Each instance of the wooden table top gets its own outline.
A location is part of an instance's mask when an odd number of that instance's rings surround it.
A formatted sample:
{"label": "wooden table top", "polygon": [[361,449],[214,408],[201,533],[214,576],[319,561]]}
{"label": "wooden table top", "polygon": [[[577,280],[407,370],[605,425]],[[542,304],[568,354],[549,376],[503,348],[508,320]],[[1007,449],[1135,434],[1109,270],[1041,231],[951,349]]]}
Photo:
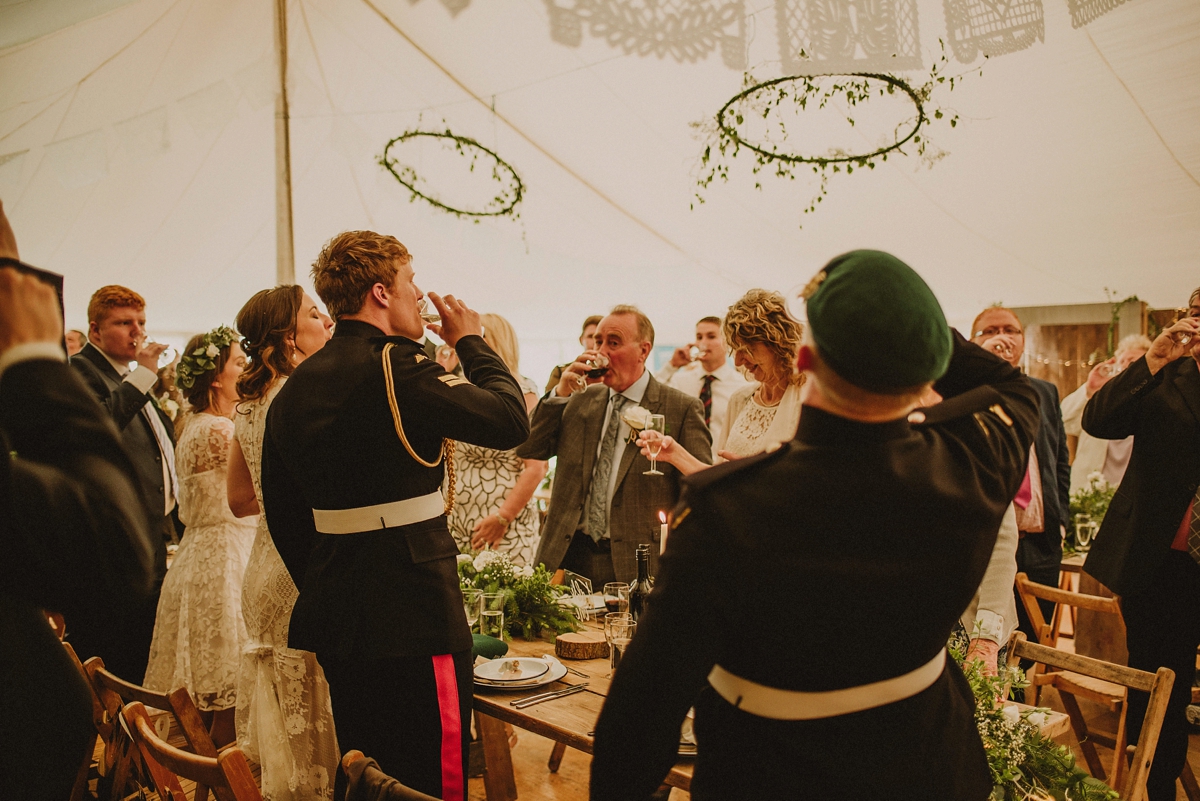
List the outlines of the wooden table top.
{"label": "wooden table top", "polygon": [[[589,754],[593,752],[593,732],[610,685],[609,675],[611,671],[608,659],[580,660],[560,660],[567,667],[585,674],[586,678],[568,672],[563,679],[545,686],[521,692],[498,691],[476,686],[474,696],[474,708],[481,713],[564,744]],[[508,656],[537,657],[554,654],[553,642],[516,639],[509,642]],[[509,702],[584,682],[589,683],[586,690],[521,709],[514,708]],[[683,758],[672,770],[665,783],[683,789],[689,789],[693,766],[690,759]]]}

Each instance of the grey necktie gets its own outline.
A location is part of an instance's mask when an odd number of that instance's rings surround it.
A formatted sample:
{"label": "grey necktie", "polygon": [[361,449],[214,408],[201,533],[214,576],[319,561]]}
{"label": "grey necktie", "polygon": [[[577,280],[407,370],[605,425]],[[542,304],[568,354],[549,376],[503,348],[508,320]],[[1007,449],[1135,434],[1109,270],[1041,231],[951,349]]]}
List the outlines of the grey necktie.
{"label": "grey necktie", "polygon": [[620,421],[621,408],[627,400],[622,394],[613,395],[611,412],[603,437],[599,455],[593,471],[588,500],[586,520],[588,533],[594,541],[598,542],[608,534],[608,491],[613,469],[613,458]]}

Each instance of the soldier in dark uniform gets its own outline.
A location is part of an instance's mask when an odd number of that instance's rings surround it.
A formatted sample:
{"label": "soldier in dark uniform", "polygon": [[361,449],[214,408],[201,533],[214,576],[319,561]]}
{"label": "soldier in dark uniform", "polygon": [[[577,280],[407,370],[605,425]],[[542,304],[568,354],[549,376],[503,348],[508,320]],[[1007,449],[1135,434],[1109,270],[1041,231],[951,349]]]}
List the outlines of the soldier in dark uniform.
{"label": "soldier in dark uniform", "polygon": [[478,315],[452,296],[430,295],[443,324],[428,326],[456,349],[469,381],[451,375],[426,356],[420,343],[424,328],[409,252],[394,237],[349,231],[328,242],[313,268],[314,287],[338,325],[329,343],[297,368],[272,403],[266,423],[262,476],[264,508],[276,546],[300,591],[290,622],[289,646],[315,652],[328,679],[340,748],[361,750],[404,784],[443,799],[465,799],[464,778],[472,694],[471,645],[456,570],[457,548],[448,530],[440,486],[452,459],[452,439],[498,449],[511,449],[527,439],[529,427],[522,391],[505,365],[483,340]]}
{"label": "soldier in dark uniform", "polygon": [[[860,250],[832,260],[805,290],[809,323],[797,362],[810,378],[796,439],[769,453],[703,471],[687,479],[657,582],[633,642],[620,665],[597,727],[590,788],[593,801],[646,799],[676,760],[681,723],[693,703],[699,751],[691,792],[696,801],[777,798],[856,801],[867,798],[980,801],[989,795],[992,781],[973,719],[973,696],[960,670],[945,656],[945,642],[983,577],[1004,511],[1019,487],[1039,417],[1036,394],[1018,370],[951,332],[931,291],[909,267],[887,253]],[[947,400],[929,409],[915,409],[929,383]]]}

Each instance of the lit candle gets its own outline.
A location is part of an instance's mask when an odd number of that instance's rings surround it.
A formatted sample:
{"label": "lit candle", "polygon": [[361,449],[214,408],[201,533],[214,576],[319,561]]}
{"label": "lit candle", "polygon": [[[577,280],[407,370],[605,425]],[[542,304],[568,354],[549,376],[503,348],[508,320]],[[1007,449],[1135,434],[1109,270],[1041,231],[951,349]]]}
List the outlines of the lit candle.
{"label": "lit candle", "polygon": [[661,523],[660,528],[660,554],[662,554],[665,550],[668,534],[668,527],[667,518],[665,512],[660,511],[658,515]]}

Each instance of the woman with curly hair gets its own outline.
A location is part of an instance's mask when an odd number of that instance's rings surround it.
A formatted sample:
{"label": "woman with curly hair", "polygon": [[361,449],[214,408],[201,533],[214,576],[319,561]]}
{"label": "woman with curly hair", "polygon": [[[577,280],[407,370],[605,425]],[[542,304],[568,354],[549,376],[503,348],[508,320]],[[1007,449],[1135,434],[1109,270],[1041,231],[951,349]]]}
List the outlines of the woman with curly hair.
{"label": "woman with curly hair", "polygon": [[241,609],[242,583],[254,533],[256,520],[238,520],[229,509],[226,487],[238,379],[246,362],[235,331],[224,326],[191,338],[176,369],[176,383],[190,405],[175,450],[179,490],[179,517],[186,527],[181,544],[163,582],[144,682],[148,688],[163,692],[186,685],[200,711],[213,714],[213,734],[219,745],[232,741],[240,655],[247,636]]}
{"label": "woman with curly hair", "polygon": [[[800,389],[804,379],[794,366],[804,327],[788,313],[785,299],[780,293],[761,289],[752,289],[728,309],[723,325],[725,339],[733,353],[735,366],[755,382],[730,396],[722,441],[714,443],[719,456],[726,460],[738,459],[761,452],[771,445],[789,441],[795,436],[801,409]],[[671,464],[686,475],[708,467],[668,436],[657,459]],[[652,433],[642,435],[639,441],[644,455],[651,455],[645,441]]]}
{"label": "woman with curly hair", "polygon": [[[327,682],[313,653],[287,648],[287,631],[298,591],[274,544],[265,515],[260,515],[247,569],[241,604],[249,638],[241,660],[236,717],[238,745],[261,766],[261,785],[264,799],[331,799],[339,756]],[[262,448],[267,413],[273,399],[298,364],[324,346],[331,336],[332,322],[299,285],[285,285],[256,293],[243,307],[236,317],[249,363],[237,386],[240,397],[228,490],[230,507],[237,516],[260,513]]]}

